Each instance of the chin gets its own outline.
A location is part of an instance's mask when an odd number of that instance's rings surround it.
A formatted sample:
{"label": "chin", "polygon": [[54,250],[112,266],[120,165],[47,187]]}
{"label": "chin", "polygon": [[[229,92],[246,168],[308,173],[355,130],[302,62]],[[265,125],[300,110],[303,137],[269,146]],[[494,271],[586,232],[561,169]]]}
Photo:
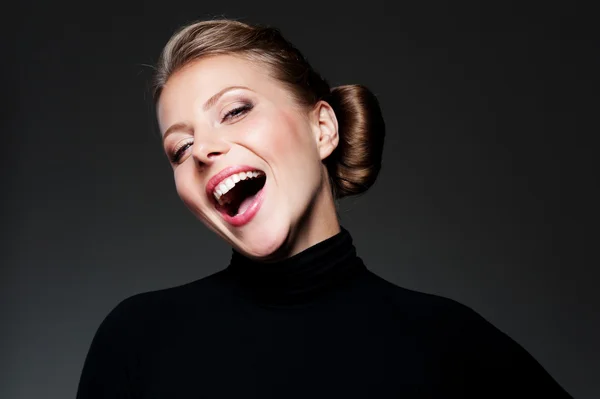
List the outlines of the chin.
{"label": "chin", "polygon": [[250,258],[260,261],[266,261],[275,260],[281,257],[285,257],[291,229],[290,224],[285,222],[285,218],[273,216],[269,220],[259,224],[250,229],[241,236],[235,237],[232,243],[237,251]]}

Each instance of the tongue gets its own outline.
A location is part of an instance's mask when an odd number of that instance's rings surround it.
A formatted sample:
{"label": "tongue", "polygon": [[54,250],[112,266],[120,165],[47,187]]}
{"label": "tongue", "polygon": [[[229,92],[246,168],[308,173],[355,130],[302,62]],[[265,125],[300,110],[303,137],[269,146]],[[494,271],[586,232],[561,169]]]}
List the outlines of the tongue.
{"label": "tongue", "polygon": [[245,212],[250,206],[253,202],[256,196],[256,194],[255,194],[243,200],[239,207],[238,211],[238,215],[245,213]]}

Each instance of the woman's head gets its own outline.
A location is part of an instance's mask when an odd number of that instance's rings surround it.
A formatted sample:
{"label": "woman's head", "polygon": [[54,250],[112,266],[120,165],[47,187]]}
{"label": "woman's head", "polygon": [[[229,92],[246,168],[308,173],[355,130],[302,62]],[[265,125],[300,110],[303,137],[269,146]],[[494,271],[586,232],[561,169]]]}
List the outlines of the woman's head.
{"label": "woman's head", "polygon": [[380,168],[384,133],[384,126],[377,99],[363,86],[344,86],[330,90],[328,83],[317,74],[301,54],[274,29],[249,25],[229,20],[198,22],[184,28],[174,35],[164,49],[157,68],[154,96],[157,107],[157,115],[165,150],[172,163],[178,193],[188,208],[211,229],[247,256],[267,260],[291,255],[340,231],[333,199],[363,192],[373,184]]}

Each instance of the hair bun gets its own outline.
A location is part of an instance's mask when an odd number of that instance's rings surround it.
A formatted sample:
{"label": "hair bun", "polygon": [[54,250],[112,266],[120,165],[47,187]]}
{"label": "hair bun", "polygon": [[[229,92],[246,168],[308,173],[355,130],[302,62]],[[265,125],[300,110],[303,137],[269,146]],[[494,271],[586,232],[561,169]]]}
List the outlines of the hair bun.
{"label": "hair bun", "polygon": [[331,181],[335,199],[363,193],[374,184],[381,168],[382,157],[385,132],[385,125],[379,102],[376,97],[367,87],[360,85],[343,85],[332,89],[328,101],[334,110],[338,120],[339,130],[339,143],[333,154],[325,160]]}

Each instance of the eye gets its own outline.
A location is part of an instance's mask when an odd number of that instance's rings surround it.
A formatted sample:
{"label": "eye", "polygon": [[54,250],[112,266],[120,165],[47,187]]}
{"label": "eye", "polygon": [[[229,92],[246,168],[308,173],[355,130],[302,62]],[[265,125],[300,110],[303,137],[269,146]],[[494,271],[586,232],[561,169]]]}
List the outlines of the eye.
{"label": "eye", "polygon": [[170,157],[172,163],[176,163],[176,164],[180,163],[183,154],[188,148],[192,146],[193,142],[188,140],[181,143],[176,146],[172,151]]}
{"label": "eye", "polygon": [[239,118],[248,112],[253,108],[253,105],[249,103],[246,103],[233,109],[227,112],[223,117],[221,121],[221,123]]}

